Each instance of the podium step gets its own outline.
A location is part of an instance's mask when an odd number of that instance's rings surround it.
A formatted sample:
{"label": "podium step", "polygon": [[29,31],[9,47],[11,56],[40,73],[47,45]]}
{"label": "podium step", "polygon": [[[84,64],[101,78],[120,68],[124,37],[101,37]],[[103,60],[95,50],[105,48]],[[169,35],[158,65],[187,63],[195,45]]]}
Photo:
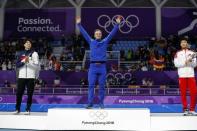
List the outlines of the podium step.
{"label": "podium step", "polygon": [[137,109],[135,108],[133,109],[129,108],[125,109],[123,108],[119,109],[115,108],[105,109],[90,109],[68,108],[52,108],[54,109],[49,109],[48,113],[43,113],[33,112],[28,116],[23,113],[22,111],[20,115],[13,115],[12,112],[0,112],[0,130],[9,129],[26,130],[24,129],[31,130],[78,130],[76,129],[83,130],[130,130],[153,131],[176,130],[197,130],[197,126],[196,122],[197,120],[197,116],[183,116],[182,113],[150,113],[148,109],[141,108]]}
{"label": "podium step", "polygon": [[130,109],[126,108],[114,109],[111,108],[107,109],[72,109],[66,108],[68,109],[50,109],[48,110],[47,129],[52,130],[96,130],[146,130],[150,129],[150,113],[149,109]]}

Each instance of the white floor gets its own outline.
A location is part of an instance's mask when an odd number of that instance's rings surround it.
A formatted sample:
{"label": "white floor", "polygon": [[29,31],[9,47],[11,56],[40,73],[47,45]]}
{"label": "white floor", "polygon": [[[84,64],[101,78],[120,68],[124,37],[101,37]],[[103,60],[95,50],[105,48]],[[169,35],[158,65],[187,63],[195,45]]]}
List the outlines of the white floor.
{"label": "white floor", "polygon": [[166,130],[194,130],[196,131],[197,129],[197,116],[183,116],[182,113],[152,113],[151,116],[151,131]]}
{"label": "white floor", "polygon": [[47,113],[31,113],[31,115],[27,116],[28,115],[24,115],[24,113],[20,113],[20,115],[13,115],[13,113],[11,112],[0,112],[0,128],[11,129],[31,129],[40,130],[44,130],[46,129],[46,125],[45,125],[47,118]]}
{"label": "white floor", "polygon": [[[100,110],[96,110],[94,109],[90,110],[74,109],[60,109],[62,110],[57,109],[55,113],[54,111],[53,114],[49,115],[48,113],[36,112],[32,112],[31,115],[27,116],[22,113],[19,114],[21,115],[13,115],[12,112],[0,112],[0,129],[22,129],[43,130],[52,130],[50,129],[56,130],[54,129],[64,130],[63,125],[61,129],[59,124],[56,128],[55,124],[53,125],[46,125],[54,122],[52,121],[59,123],[64,122],[67,124],[65,120],[68,119],[68,121],[72,123],[72,121],[66,114],[62,115],[61,116],[62,112],[60,111],[64,111],[65,113],[69,113],[77,110],[80,114],[77,118],[72,114],[74,118],[71,118],[74,119],[79,119],[80,116],[84,117],[82,114],[83,111],[96,111],[103,112],[107,111],[112,112],[111,110],[104,109]],[[150,113],[150,117],[148,118],[146,117],[145,119],[150,119],[146,122],[150,122],[150,129],[145,130],[147,131],[149,130],[153,131],[172,130],[197,130],[197,116],[184,116],[180,113]],[[128,115],[130,117],[131,123],[129,126],[133,126],[132,121],[135,121],[141,117],[136,117],[134,114],[133,117],[132,117]],[[122,116],[126,117],[121,113],[122,109],[120,110],[117,109],[118,113],[117,117],[122,117]],[[96,128],[93,130],[100,130],[102,129]],[[109,130],[109,128],[108,128],[104,130]],[[73,113],[76,114],[78,113]]]}

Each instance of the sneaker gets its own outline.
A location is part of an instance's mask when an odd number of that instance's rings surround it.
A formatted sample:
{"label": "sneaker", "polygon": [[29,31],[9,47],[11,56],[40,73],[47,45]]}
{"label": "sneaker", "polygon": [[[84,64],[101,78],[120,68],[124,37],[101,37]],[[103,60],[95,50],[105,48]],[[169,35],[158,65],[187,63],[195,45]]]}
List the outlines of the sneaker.
{"label": "sneaker", "polygon": [[189,110],[188,109],[184,109],[183,116],[188,116],[189,114]]}
{"label": "sneaker", "polygon": [[189,111],[188,115],[191,116],[197,116],[197,112],[193,111]]}
{"label": "sneaker", "polygon": [[18,110],[16,110],[12,113],[15,115],[21,114],[20,113],[20,111]]}
{"label": "sneaker", "polygon": [[92,104],[88,104],[86,107],[86,109],[92,109],[93,107],[93,105]]}
{"label": "sneaker", "polygon": [[29,110],[25,110],[27,111],[23,114],[26,115],[30,115],[30,111]]}

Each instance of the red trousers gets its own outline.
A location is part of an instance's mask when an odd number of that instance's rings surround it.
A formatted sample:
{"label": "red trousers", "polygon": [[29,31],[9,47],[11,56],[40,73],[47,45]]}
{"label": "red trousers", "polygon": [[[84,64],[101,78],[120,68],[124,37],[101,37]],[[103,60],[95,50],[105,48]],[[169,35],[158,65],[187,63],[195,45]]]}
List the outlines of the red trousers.
{"label": "red trousers", "polygon": [[179,78],[179,84],[181,96],[181,98],[183,106],[183,110],[186,109],[188,109],[187,96],[187,88],[189,89],[190,99],[190,106],[189,110],[192,111],[196,110],[195,109],[196,103],[196,93],[197,95],[196,81],[194,77],[190,77],[192,78]]}

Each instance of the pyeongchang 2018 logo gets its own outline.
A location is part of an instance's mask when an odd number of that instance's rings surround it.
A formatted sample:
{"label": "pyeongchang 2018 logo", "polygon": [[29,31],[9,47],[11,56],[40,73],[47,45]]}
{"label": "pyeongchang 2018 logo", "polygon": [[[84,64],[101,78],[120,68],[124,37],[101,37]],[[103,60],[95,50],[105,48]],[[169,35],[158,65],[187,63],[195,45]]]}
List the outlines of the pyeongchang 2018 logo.
{"label": "pyeongchang 2018 logo", "polygon": [[133,29],[138,27],[140,22],[139,17],[135,15],[132,14],[125,17],[121,15],[113,15],[115,16],[111,17],[105,14],[100,15],[97,19],[97,24],[107,32],[110,33],[111,31],[109,27],[111,26],[115,26],[116,24],[116,18],[119,16],[120,16],[122,20],[121,21],[119,28],[119,31],[124,34],[126,34],[130,33]]}
{"label": "pyeongchang 2018 logo", "polygon": [[88,113],[90,120],[89,121],[85,120],[87,121],[82,121],[82,124],[85,125],[114,125],[115,123],[116,122],[109,120],[111,121],[105,119],[108,118],[108,112],[103,110],[101,111],[91,111]]}

